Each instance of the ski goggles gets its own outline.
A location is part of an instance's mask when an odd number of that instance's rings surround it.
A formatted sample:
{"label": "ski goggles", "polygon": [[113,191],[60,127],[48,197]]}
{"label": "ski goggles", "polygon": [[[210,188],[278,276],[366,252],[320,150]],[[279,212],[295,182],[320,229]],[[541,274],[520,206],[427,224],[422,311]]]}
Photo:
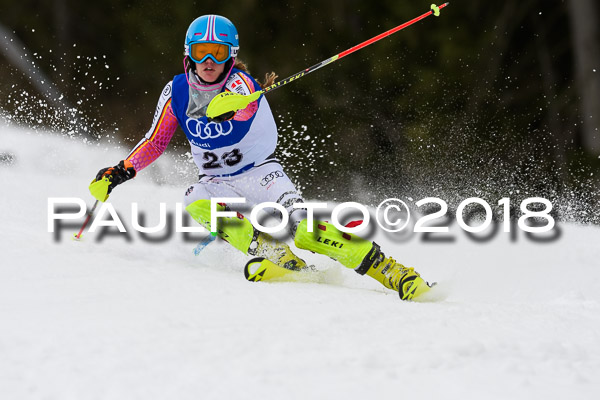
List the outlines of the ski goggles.
{"label": "ski goggles", "polygon": [[223,43],[208,43],[204,42],[202,43],[194,43],[190,45],[189,56],[196,63],[202,63],[210,57],[216,64],[224,64],[231,56],[231,46]]}

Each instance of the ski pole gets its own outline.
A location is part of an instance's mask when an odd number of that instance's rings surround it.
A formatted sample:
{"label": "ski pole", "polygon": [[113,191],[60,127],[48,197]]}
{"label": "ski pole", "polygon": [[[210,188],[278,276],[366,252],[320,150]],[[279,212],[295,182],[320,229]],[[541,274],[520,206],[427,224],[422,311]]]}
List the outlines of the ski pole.
{"label": "ski pole", "polygon": [[83,232],[88,223],[92,216],[100,200],[96,200],[93,206],[89,212],[87,213],[87,217],[84,222],[79,232],[80,233],[75,234],[74,236],[74,240],[80,240]]}
{"label": "ski pole", "polygon": [[285,85],[340,59],[401,30],[431,15],[439,16],[440,10],[450,4],[447,2],[438,6],[431,4],[431,10],[413,19],[350,48],[335,55],[323,61],[269,86],[261,90],[248,95],[243,95],[232,92],[223,92],[213,98],[207,107],[206,116],[209,118],[213,118],[229,112],[246,108],[250,103],[258,99],[261,95],[265,94]]}
{"label": "ski pole", "polygon": [[82,226],[78,234],[74,234],[74,240],[80,240],[82,233],[92,216],[99,202],[103,202],[107,200],[109,196],[108,191],[111,182],[108,177],[104,177],[99,180],[93,180],[89,187],[90,192],[96,200],[91,210],[87,213],[87,217]]}

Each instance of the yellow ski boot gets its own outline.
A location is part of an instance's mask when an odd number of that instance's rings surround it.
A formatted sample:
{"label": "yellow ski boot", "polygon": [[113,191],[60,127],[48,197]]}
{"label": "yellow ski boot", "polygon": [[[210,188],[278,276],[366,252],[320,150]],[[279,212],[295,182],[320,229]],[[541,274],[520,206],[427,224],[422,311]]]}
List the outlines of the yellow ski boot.
{"label": "yellow ski boot", "polygon": [[308,267],[304,261],[294,254],[288,245],[273,238],[269,235],[261,232],[251,244],[249,249],[248,254],[256,256],[247,263],[244,269],[245,278],[249,281],[276,280],[287,280],[290,274],[300,272],[314,271],[314,266]]}
{"label": "yellow ski boot", "polygon": [[277,240],[265,233],[259,232],[258,234],[252,242],[248,250],[248,254],[266,259],[279,266],[288,270],[295,271],[299,271],[306,268],[306,262],[293,253],[290,247],[285,243]]}
{"label": "yellow ski boot", "polygon": [[414,269],[405,267],[391,258],[386,258],[376,243],[363,239],[356,235],[349,233],[344,233],[331,224],[320,221],[314,223],[312,232],[308,232],[307,225],[307,220],[303,220],[298,227],[295,238],[295,243],[298,248],[309,250],[317,253],[326,255],[339,262],[347,268],[351,268],[361,275],[368,275],[380,282],[387,288],[398,291],[401,300],[411,300],[429,291],[430,287]]}
{"label": "yellow ski boot", "polygon": [[431,286],[425,281],[420,276],[413,268],[408,268],[401,264],[396,262],[393,258],[385,256],[380,250],[378,245],[373,242],[373,248],[370,254],[365,258],[365,262],[356,271],[365,274],[373,278],[381,283],[386,287],[395,291],[398,291],[399,295],[402,300],[411,300],[420,296],[430,290]]}

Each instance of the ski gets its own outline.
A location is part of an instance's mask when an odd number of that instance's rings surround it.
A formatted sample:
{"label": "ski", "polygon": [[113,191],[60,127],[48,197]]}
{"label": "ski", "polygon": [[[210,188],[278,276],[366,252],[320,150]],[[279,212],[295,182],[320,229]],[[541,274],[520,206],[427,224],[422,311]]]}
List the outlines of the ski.
{"label": "ski", "polygon": [[294,270],[282,267],[262,257],[256,257],[247,262],[244,269],[244,274],[247,280],[252,282],[265,281],[293,281],[316,282],[320,280],[320,272],[313,266],[308,266],[302,269]]}
{"label": "ski", "polygon": [[[251,282],[259,282],[263,281],[274,282],[297,282],[326,283],[328,280],[326,276],[327,272],[318,270],[312,265],[299,270],[295,270],[284,268],[262,257],[256,257],[247,262],[244,268],[244,274],[246,279]],[[435,302],[443,300],[448,296],[444,290],[440,291],[437,283],[429,284],[422,280],[419,290],[416,293],[409,288],[410,295],[403,299],[418,302]]]}

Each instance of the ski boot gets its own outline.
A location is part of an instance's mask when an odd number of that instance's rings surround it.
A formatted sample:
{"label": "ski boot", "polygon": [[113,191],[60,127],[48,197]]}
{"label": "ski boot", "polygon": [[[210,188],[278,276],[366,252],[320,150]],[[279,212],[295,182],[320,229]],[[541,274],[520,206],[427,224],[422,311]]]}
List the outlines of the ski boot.
{"label": "ski boot", "polygon": [[373,242],[373,246],[371,251],[365,258],[362,263],[355,271],[362,275],[367,275],[373,278],[388,288],[398,292],[399,296],[402,300],[409,300],[416,298],[429,291],[431,287],[428,283],[421,278],[419,274],[412,268],[408,268],[401,264],[396,262],[392,257],[386,257],[380,250],[379,246]]}
{"label": "ski boot", "polygon": [[327,222],[316,222],[313,226],[313,232],[308,232],[306,219],[299,224],[296,234],[295,243],[298,248],[309,250],[317,253],[326,255],[336,260],[346,267],[354,269],[357,273],[370,276],[388,288],[398,292],[401,300],[410,300],[419,296],[428,291],[430,287],[414,269],[405,267],[391,258],[386,258],[376,243],[363,239],[356,235],[342,232]]}
{"label": "ski boot", "polygon": [[277,240],[265,233],[255,230],[256,234],[248,249],[248,254],[269,260],[274,264],[291,271],[298,271],[306,269],[306,262],[294,254],[289,246],[285,243]]}
{"label": "ski boot", "polygon": [[[245,254],[269,260],[273,263],[283,268],[293,271],[298,271],[306,268],[306,263],[301,259],[295,255],[287,244],[279,241],[267,234],[259,231],[239,212],[234,216],[220,218],[217,223],[216,234],[222,239],[226,241]],[[210,200],[201,199],[187,206],[186,209],[195,220],[205,227],[210,227],[211,214],[210,213]],[[230,211],[228,207],[224,204],[218,204],[217,209],[220,211]]]}

